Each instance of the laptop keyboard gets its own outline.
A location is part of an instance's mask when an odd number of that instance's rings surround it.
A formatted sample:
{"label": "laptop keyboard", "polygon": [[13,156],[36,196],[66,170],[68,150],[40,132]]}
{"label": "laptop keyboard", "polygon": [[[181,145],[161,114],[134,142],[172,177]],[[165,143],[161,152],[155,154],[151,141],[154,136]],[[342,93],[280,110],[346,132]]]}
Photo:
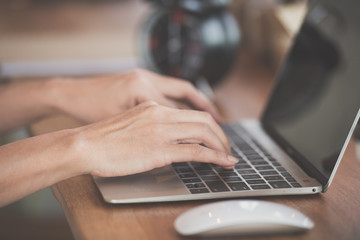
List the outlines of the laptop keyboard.
{"label": "laptop keyboard", "polygon": [[233,169],[225,169],[219,166],[213,164],[193,162],[173,163],[172,165],[179,178],[181,179],[191,193],[195,194],[213,192],[222,192],[269,189],[290,188],[294,187],[297,188],[302,186],[281,166],[281,164],[260,146],[255,140],[251,139],[242,127],[238,125],[234,126],[224,125],[223,129],[231,141],[232,147],[232,154],[240,160]]}

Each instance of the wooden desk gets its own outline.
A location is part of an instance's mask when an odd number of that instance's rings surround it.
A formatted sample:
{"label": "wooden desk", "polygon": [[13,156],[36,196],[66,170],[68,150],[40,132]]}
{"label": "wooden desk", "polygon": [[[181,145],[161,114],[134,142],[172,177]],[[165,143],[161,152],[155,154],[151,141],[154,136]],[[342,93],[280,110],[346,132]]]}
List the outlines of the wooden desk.
{"label": "wooden desk", "polygon": [[[52,187],[52,191],[62,207],[76,239],[157,239],[188,239],[177,235],[172,224],[176,217],[187,209],[210,201],[202,201],[124,205],[113,205],[105,203],[90,176],[79,176],[60,182]],[[257,237],[257,239],[360,239],[360,220],[358,207],[360,206],[360,192],[357,188],[360,184],[360,165],[354,154],[354,146],[352,142],[345,155],[342,163],[328,192],[321,194],[309,196],[286,196],[261,198],[269,201],[281,203],[295,208],[307,215],[316,223],[314,229],[304,234],[266,237]],[[265,69],[252,69],[251,59],[239,58],[239,68],[230,75],[223,85],[215,89],[218,102],[228,119],[232,120],[245,117],[259,117],[271,87],[273,73]],[[60,118],[53,128],[70,127],[77,123]],[[51,126],[47,128],[41,128],[46,126],[46,121],[32,127],[36,134],[51,130]]]}

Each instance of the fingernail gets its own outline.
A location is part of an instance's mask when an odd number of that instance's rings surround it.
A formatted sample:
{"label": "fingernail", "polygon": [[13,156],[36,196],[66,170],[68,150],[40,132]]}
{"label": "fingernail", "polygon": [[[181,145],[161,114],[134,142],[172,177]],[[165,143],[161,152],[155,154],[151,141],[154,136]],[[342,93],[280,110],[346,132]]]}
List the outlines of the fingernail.
{"label": "fingernail", "polygon": [[236,158],[230,155],[228,155],[228,159],[231,163],[235,164],[239,162],[239,159]]}

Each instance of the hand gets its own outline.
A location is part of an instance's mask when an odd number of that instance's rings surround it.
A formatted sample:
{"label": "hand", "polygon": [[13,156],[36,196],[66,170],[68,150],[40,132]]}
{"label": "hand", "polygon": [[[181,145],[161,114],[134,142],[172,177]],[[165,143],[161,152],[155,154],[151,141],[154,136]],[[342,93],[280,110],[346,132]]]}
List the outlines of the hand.
{"label": "hand", "polygon": [[[177,79],[163,76],[144,70],[137,70],[129,73],[119,75],[78,80],[64,81],[56,81],[59,89],[57,98],[58,100],[58,108],[64,112],[86,123],[95,122],[123,112],[145,101],[152,100],[164,106],[179,108],[185,104],[192,108],[209,112],[218,122],[220,119],[216,109],[211,102],[198,91],[191,83]],[[178,104],[180,100],[183,104]]]}
{"label": "hand", "polygon": [[99,176],[119,176],[133,174],[150,170],[170,164],[174,162],[193,161],[214,163],[230,169],[238,160],[230,155],[230,147],[228,139],[220,128],[208,113],[192,110],[179,110],[158,105],[153,102],[146,102],[124,113],[110,119],[75,129],[75,150],[75,154],[71,154],[83,168],[85,173],[90,173]]}

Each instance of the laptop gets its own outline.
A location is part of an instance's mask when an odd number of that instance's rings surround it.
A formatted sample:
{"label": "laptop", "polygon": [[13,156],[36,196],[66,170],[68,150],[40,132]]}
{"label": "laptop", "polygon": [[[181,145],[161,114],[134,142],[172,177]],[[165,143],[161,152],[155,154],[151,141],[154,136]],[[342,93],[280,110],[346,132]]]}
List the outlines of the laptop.
{"label": "laptop", "polygon": [[233,198],[278,195],[292,195],[315,194],[326,191],[330,186],[359,118],[360,96],[360,16],[358,12],[356,0],[315,0],[310,2],[308,13],[278,76],[274,89],[260,121],[249,119],[222,126],[231,141],[233,155],[241,159],[234,169],[224,169],[213,164],[191,162],[177,163],[147,172],[128,176],[107,178],[93,177],[106,203],[126,203],[157,202]]}

